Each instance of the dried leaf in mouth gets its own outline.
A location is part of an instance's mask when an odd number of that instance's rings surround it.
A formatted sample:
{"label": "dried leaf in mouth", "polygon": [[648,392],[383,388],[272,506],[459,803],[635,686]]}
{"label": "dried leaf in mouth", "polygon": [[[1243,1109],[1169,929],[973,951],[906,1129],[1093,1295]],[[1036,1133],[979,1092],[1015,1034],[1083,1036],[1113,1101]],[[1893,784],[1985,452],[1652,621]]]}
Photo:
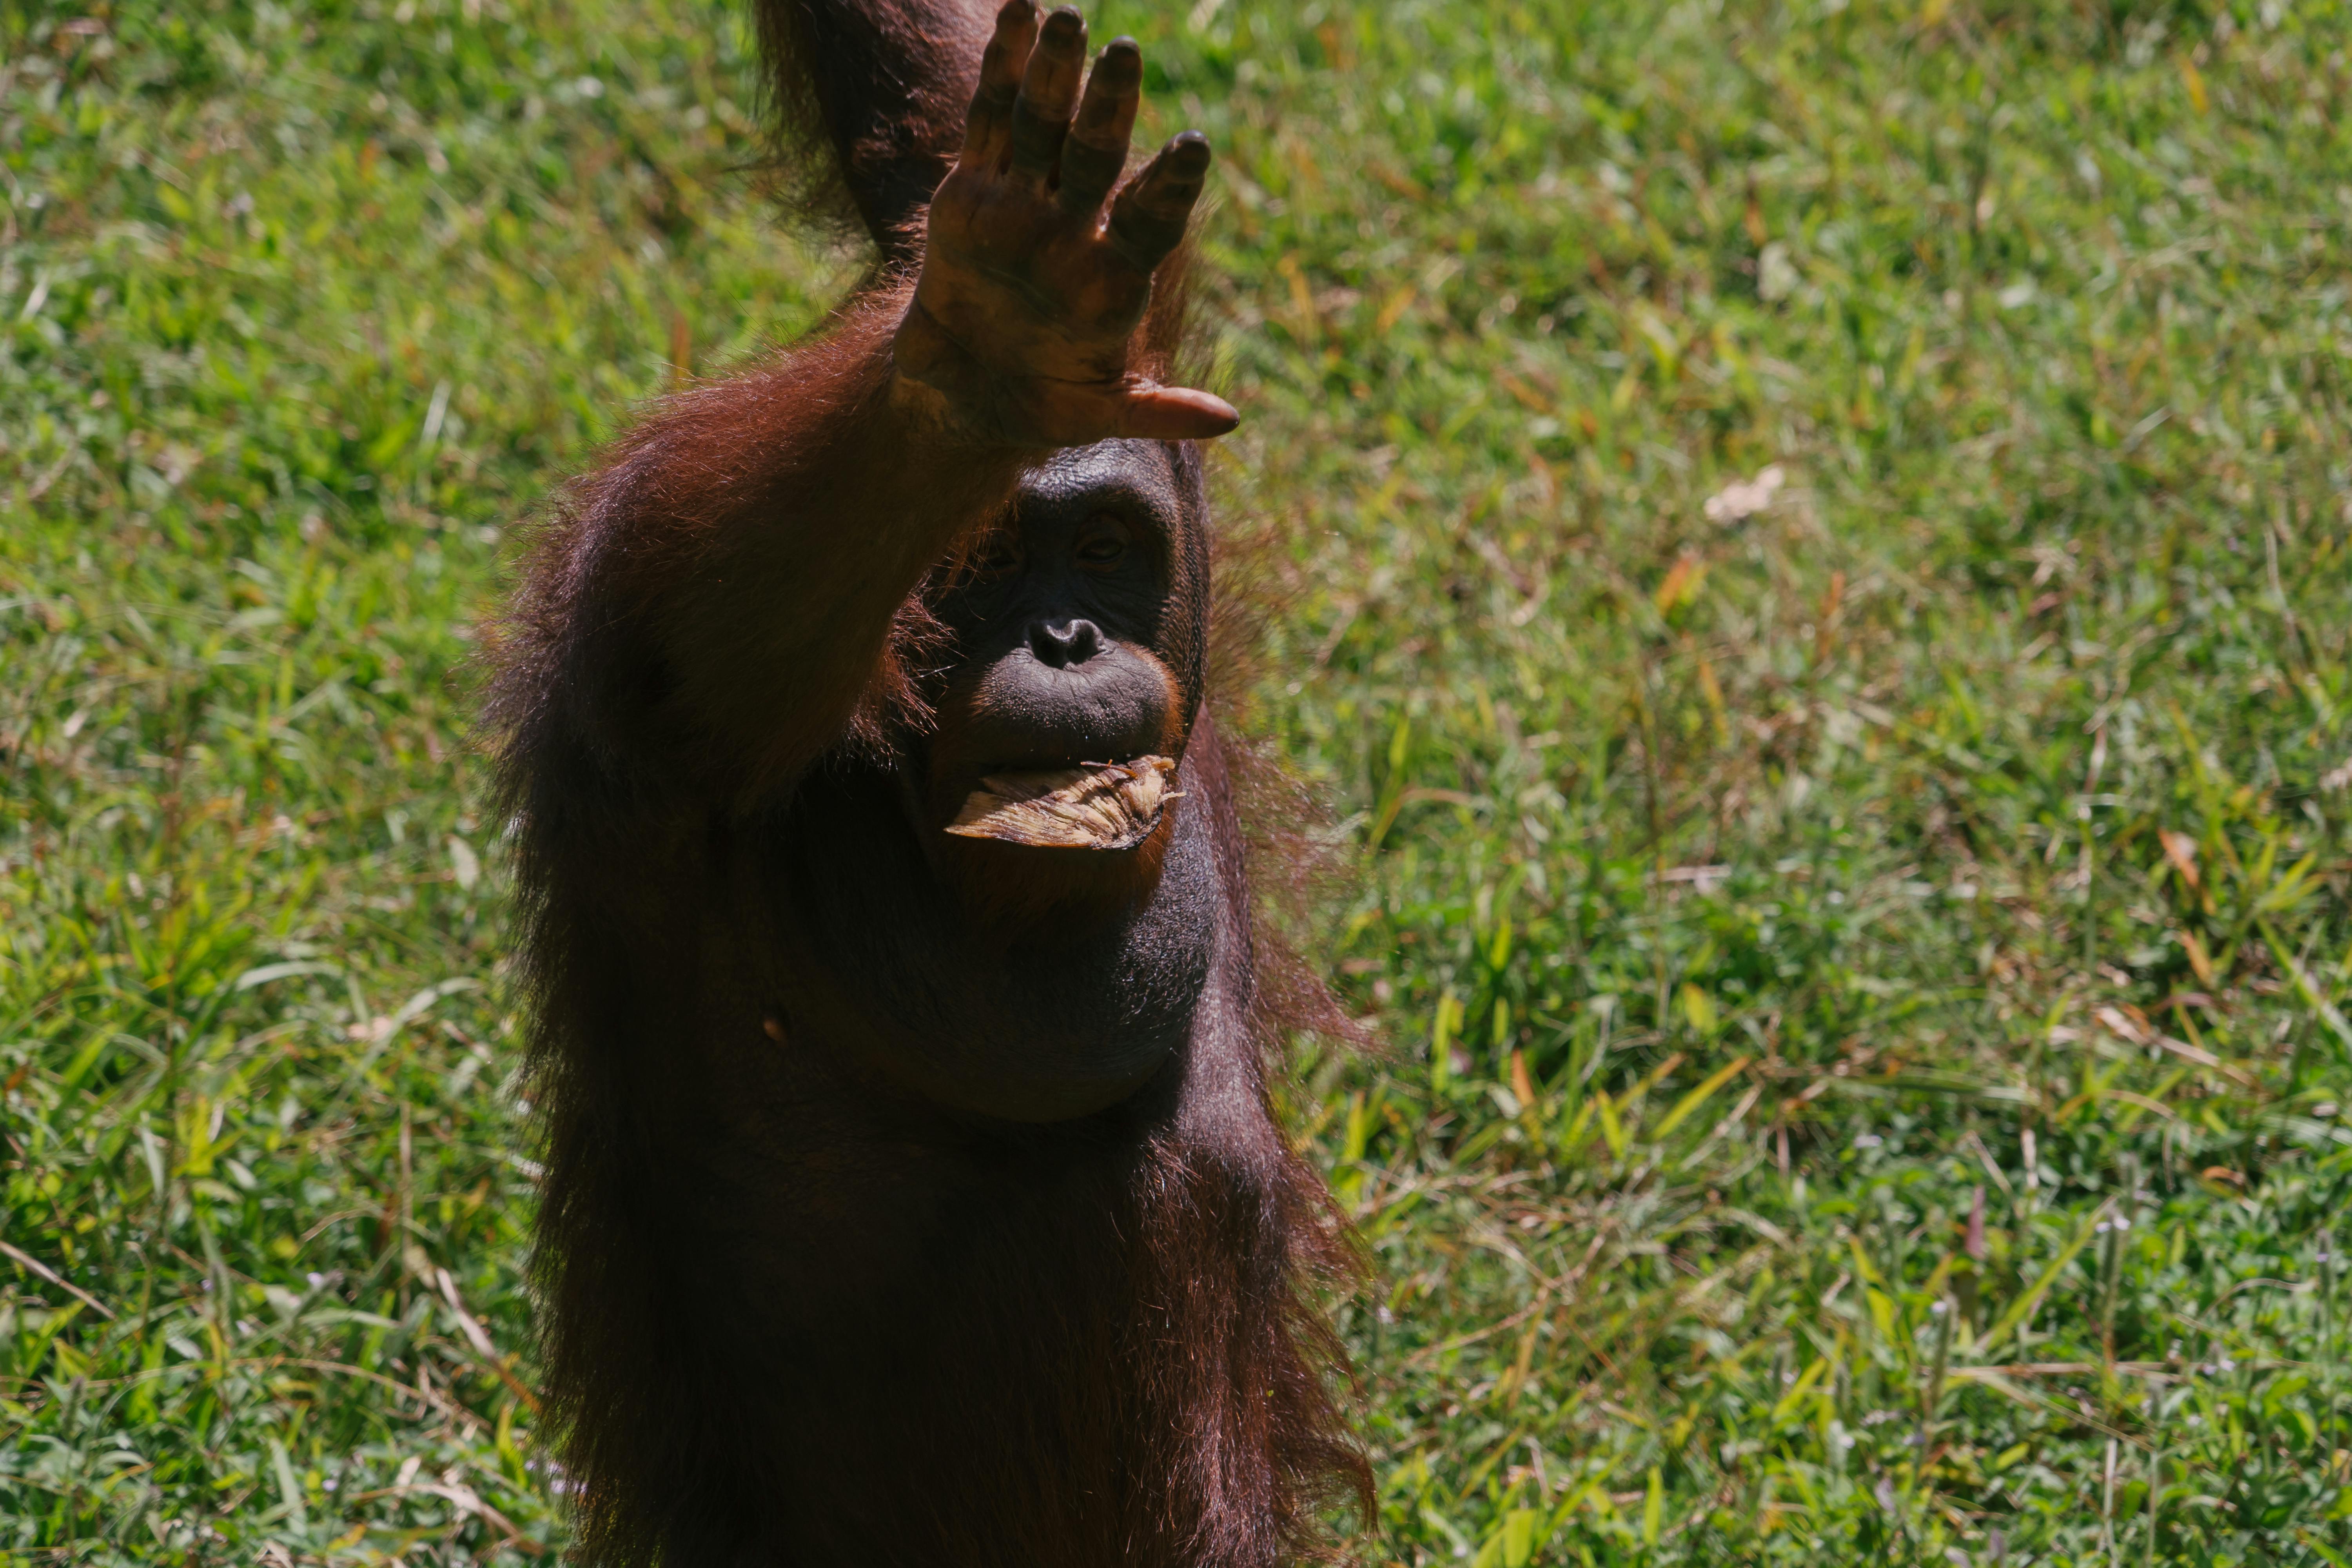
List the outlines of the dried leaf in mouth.
{"label": "dried leaf in mouth", "polygon": [[1167,804],[1181,796],[1171,789],[1175,763],[1155,754],[1129,762],[986,777],[969,796],[946,831],[954,835],[1044,847],[1126,849],[1141,842],[1155,828]]}

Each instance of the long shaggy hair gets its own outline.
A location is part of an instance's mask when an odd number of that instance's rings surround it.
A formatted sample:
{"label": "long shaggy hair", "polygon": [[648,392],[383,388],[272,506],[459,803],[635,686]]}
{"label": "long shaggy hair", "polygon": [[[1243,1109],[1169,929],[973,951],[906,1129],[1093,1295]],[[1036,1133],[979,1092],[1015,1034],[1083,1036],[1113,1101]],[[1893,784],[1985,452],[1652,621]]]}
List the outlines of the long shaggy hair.
{"label": "long shaggy hair", "polygon": [[[845,1101],[793,1054],[741,1037],[763,1003],[754,979],[782,936],[747,890],[811,788],[884,773],[931,724],[929,676],[948,652],[929,600],[1007,498],[983,478],[949,499],[976,523],[897,609],[877,658],[844,671],[837,730],[779,736],[741,766],[672,718],[674,673],[649,653],[648,628],[690,622],[717,552],[756,520],[829,516],[824,483],[854,484],[860,465],[824,443],[874,397],[920,250],[922,206],[952,150],[987,25],[942,0],[757,0],[778,100],[880,249],[876,271],[817,335],[657,403],[552,502],[534,532],[495,647],[486,714],[517,856],[520,983],[531,1005],[530,1070],[546,1170],[534,1251],[549,1430],[574,1490],[574,1558],[589,1565],[935,1562],[1031,1568],[1255,1568],[1321,1552],[1320,1510],[1349,1497],[1370,1518],[1371,1478],[1335,1403],[1349,1374],[1318,1298],[1358,1275],[1361,1261],[1319,1178],[1275,1127],[1268,1075],[1293,1030],[1349,1033],[1339,1008],[1268,916],[1312,851],[1301,836],[1244,830],[1307,820],[1297,785],[1236,736],[1257,577],[1218,544],[1209,700],[1193,723],[1186,765],[1201,781],[1233,942],[1203,1001],[1236,1037],[1216,1069],[1068,1127],[987,1131]],[[1130,358],[1143,374],[1194,384],[1186,257],[1164,266]],[[1175,447],[1180,474],[1200,477],[1199,451]]]}

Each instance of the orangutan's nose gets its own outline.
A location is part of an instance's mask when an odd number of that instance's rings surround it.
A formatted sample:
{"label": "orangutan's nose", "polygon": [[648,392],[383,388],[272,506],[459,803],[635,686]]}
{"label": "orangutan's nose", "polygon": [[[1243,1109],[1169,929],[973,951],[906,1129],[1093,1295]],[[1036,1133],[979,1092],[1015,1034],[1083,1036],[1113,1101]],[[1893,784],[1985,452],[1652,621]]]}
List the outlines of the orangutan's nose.
{"label": "orangutan's nose", "polygon": [[1044,621],[1033,623],[1028,633],[1029,647],[1036,658],[1052,668],[1060,668],[1084,663],[1100,653],[1105,644],[1101,633],[1093,622],[1076,617],[1058,625]]}

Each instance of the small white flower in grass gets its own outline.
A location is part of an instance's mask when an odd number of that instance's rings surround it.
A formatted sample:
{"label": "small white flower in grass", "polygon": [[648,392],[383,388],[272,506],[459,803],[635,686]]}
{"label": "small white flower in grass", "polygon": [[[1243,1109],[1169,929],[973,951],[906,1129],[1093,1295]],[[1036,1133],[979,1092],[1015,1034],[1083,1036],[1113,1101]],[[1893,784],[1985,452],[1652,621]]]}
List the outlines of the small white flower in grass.
{"label": "small white flower in grass", "polygon": [[1703,510],[1708,520],[1727,526],[1767,510],[1786,481],[1785,471],[1777,464],[1763,468],[1753,479],[1734,481],[1704,501]]}
{"label": "small white flower in grass", "polygon": [[446,843],[455,881],[461,891],[470,891],[480,879],[480,865],[478,857],[463,837],[453,835],[448,837]]}

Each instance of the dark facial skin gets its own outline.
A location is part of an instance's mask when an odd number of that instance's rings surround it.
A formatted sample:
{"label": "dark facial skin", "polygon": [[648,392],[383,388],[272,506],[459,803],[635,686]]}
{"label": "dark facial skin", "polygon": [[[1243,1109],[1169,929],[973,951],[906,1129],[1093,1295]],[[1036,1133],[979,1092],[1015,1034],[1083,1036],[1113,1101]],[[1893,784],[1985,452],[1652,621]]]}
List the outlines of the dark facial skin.
{"label": "dark facial skin", "polygon": [[[955,639],[956,663],[945,679],[929,762],[929,810],[942,822],[987,774],[1127,761],[1154,752],[1180,759],[1192,709],[1183,675],[1198,663],[1197,500],[1168,449],[1155,442],[1116,440],[1066,451],[1023,480],[1009,519],[992,535],[936,611]],[[1099,858],[1122,852],[1032,850],[1031,855]]]}

